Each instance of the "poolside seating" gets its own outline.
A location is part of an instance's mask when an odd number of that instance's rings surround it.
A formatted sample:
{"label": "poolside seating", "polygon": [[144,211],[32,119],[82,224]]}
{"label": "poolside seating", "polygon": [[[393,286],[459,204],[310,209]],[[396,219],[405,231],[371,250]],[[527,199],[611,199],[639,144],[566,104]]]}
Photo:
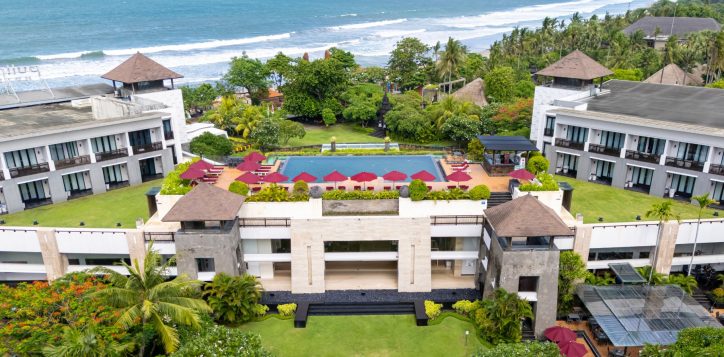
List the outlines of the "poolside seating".
{"label": "poolside seating", "polygon": [[403,187],[401,185],[398,185],[394,187],[397,189],[395,190],[399,190]]}
{"label": "poolside seating", "polygon": [[362,186],[353,186],[353,190],[362,190]]}
{"label": "poolside seating", "polygon": [[390,186],[384,186],[383,189],[385,191],[390,191],[392,187]]}
{"label": "poolside seating", "polygon": [[367,191],[374,191],[375,187],[374,189],[374,186],[369,186],[371,187],[367,187]]}
{"label": "poolside seating", "polygon": [[330,191],[334,190],[334,187],[332,186],[327,186],[325,187],[326,191]]}
{"label": "poolside seating", "polygon": [[261,186],[256,186],[258,187],[253,187],[252,190],[252,192],[259,192],[261,190]]}
{"label": "poolside seating", "polygon": [[431,191],[432,190],[432,186],[427,186],[428,191]]}
{"label": "poolside seating", "polygon": [[448,185],[447,188],[449,190],[457,187],[458,186],[452,185]]}
{"label": "poolside seating", "polygon": [[338,189],[342,191],[346,191],[346,186],[338,186]]}
{"label": "poolside seating", "polygon": [[469,186],[465,185],[461,185],[460,188],[463,190],[468,190]]}

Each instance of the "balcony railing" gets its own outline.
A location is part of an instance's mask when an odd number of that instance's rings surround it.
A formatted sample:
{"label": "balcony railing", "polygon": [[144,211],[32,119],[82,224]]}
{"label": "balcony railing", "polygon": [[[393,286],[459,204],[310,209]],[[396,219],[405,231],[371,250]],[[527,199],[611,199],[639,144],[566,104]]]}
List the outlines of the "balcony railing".
{"label": "balcony railing", "polygon": [[130,186],[129,181],[119,181],[117,182],[110,182],[106,183],[107,189],[110,190]]}
{"label": "balcony railing", "polygon": [[666,166],[670,166],[675,167],[687,169],[695,171],[703,172],[703,163],[696,161],[680,159],[669,157],[667,157],[665,162]]}
{"label": "balcony railing", "polygon": [[240,218],[239,221],[239,226],[242,227],[289,227],[291,224],[291,218]]}
{"label": "balcony railing", "polygon": [[431,216],[431,224],[434,225],[482,225],[484,221],[483,215],[456,215],[454,216]]}
{"label": "balcony railing", "polygon": [[573,148],[571,149],[583,150],[584,148],[584,143],[580,142],[574,142],[570,140],[566,139],[558,138],[555,141],[555,145],[560,147]]}
{"label": "balcony railing", "polygon": [[104,161],[128,156],[128,152],[127,148],[119,148],[121,149],[117,149],[98,153],[94,154],[96,155],[96,161]]}
{"label": "balcony railing", "polygon": [[154,143],[143,145],[138,145],[131,147],[133,148],[133,152],[134,154],[138,154],[160,150],[162,149],[162,143],[160,142],[154,142]]}
{"label": "balcony railing", "polygon": [[163,178],[163,174],[161,173],[156,173],[158,174],[146,175],[142,175],[142,182],[145,182],[158,179]]}
{"label": "balcony railing", "polygon": [[[724,165],[716,164],[711,164],[709,169],[709,173],[712,174],[720,175],[724,176]],[[1,174],[0,172],[0,176],[1,178]]]}
{"label": "balcony railing", "polygon": [[49,167],[48,163],[40,163],[36,164],[22,167],[11,168],[9,169],[11,178],[21,177],[22,176],[26,176],[38,173],[47,172],[49,171]]}
{"label": "balcony railing", "polygon": [[659,164],[660,160],[660,155],[653,154],[640,152],[632,150],[627,150],[625,156],[627,159],[631,159],[639,161],[652,163]]}
{"label": "balcony railing", "polygon": [[611,156],[619,157],[621,149],[619,148],[605,147],[607,146],[596,144],[589,144],[589,152],[598,153]]}
{"label": "balcony railing", "polygon": [[175,241],[175,232],[144,232],[144,239],[146,242],[151,241],[158,241],[171,242]]}
{"label": "balcony railing", "polygon": [[169,140],[174,139],[174,135],[173,131],[164,131],[164,136],[165,140]]}
{"label": "balcony railing", "polygon": [[545,128],[544,131],[544,136],[552,137],[554,133],[554,129],[552,128]]}
{"label": "balcony railing", "polygon": [[91,163],[90,157],[91,156],[87,155],[80,156],[66,159],[58,160],[54,161],[56,169],[61,169],[76,166],[83,165]]}

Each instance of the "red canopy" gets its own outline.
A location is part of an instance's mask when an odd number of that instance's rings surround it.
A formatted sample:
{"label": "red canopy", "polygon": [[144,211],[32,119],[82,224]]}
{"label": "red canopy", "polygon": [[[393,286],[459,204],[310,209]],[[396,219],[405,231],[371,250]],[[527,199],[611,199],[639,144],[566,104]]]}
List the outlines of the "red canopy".
{"label": "red canopy", "polygon": [[554,326],[547,328],[544,332],[545,337],[549,340],[557,343],[561,342],[574,341],[576,340],[577,336],[573,331],[567,328],[559,326]]}
{"label": "red canopy", "polygon": [[260,179],[260,177],[256,175],[251,172],[246,172],[235,179],[236,181],[240,181],[249,184],[254,184],[259,183]]}
{"label": "red canopy", "polygon": [[298,175],[291,180],[294,182],[303,181],[307,183],[315,182],[317,179],[316,177],[308,173],[304,172],[303,172]]}
{"label": "red canopy", "polygon": [[346,176],[335,170],[331,173],[323,177],[324,181],[329,182],[338,182],[347,180],[347,176]]}
{"label": "red canopy", "polygon": [[520,169],[512,171],[508,175],[512,178],[529,181],[534,179],[535,175],[525,169]]}
{"label": "red canopy", "polygon": [[352,180],[359,182],[367,182],[375,180],[378,176],[376,174],[369,172],[361,172],[351,177]]}
{"label": "red canopy", "polygon": [[433,181],[437,178],[434,175],[424,170],[423,170],[411,175],[411,179],[415,179],[427,182],[429,181]]}
{"label": "red canopy", "polygon": [[463,182],[468,181],[472,179],[472,177],[466,173],[462,171],[455,171],[455,172],[447,176],[448,181]]}
{"label": "red canopy", "polygon": [[289,179],[288,177],[277,172],[273,172],[263,177],[263,181],[266,183],[278,183],[287,181]]}
{"label": "red canopy", "polygon": [[562,354],[568,357],[581,357],[585,356],[588,352],[585,346],[579,343],[571,341],[563,342],[558,343],[559,348],[561,353]]}
{"label": "red canopy", "polygon": [[214,165],[209,163],[202,159],[193,163],[188,168],[192,168],[205,171],[210,169],[214,167]]}
{"label": "red canopy", "polygon": [[193,168],[189,168],[184,172],[180,175],[180,178],[188,180],[193,180],[201,178],[205,176],[205,172],[201,170]]}
{"label": "red canopy", "polygon": [[254,171],[258,170],[261,166],[262,165],[257,162],[253,161],[244,161],[235,167],[237,168],[235,169],[242,171]]}
{"label": "red canopy", "polygon": [[248,161],[259,162],[265,160],[266,158],[264,155],[259,152],[255,151],[252,152],[248,154],[244,157],[244,161]]}
{"label": "red canopy", "polygon": [[407,174],[397,171],[392,171],[382,176],[384,179],[388,181],[399,181],[404,180],[407,178]]}

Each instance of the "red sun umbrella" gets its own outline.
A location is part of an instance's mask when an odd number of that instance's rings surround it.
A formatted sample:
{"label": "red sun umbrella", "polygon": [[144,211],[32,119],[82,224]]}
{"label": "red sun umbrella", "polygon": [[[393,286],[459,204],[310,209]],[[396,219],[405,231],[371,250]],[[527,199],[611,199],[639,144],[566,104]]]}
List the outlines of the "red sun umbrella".
{"label": "red sun umbrella", "polygon": [[193,163],[188,168],[192,168],[205,171],[210,169],[214,167],[214,165],[209,163],[202,159]]}
{"label": "red sun umbrella", "polygon": [[244,161],[235,167],[237,168],[235,169],[242,171],[254,171],[258,170],[261,166],[262,165],[257,162],[253,161]]}
{"label": "red sun umbrella", "polygon": [[571,341],[563,342],[558,343],[559,348],[561,353],[562,354],[568,357],[581,357],[585,356],[588,352],[585,346],[579,343]]}
{"label": "red sun umbrella", "polygon": [[316,177],[308,173],[304,172],[303,172],[298,175],[291,180],[294,182],[303,181],[307,183],[315,182],[317,179]]}
{"label": "red sun umbrella", "polygon": [[243,182],[249,184],[256,184],[260,182],[260,177],[256,175],[251,172],[247,172],[234,179],[237,181]]}
{"label": "red sun umbrella", "polygon": [[205,176],[205,172],[201,170],[193,168],[189,168],[184,172],[180,175],[180,178],[187,180],[194,180],[199,179]]}
{"label": "red sun umbrella", "polygon": [[433,181],[437,178],[434,175],[424,170],[423,170],[411,175],[411,179],[415,179],[420,180],[426,182]]}
{"label": "red sun umbrella", "polygon": [[357,182],[363,182],[364,187],[366,190],[366,182],[372,181],[377,179],[379,177],[375,174],[370,172],[361,172],[351,177],[351,179]]}
{"label": "red sun umbrella", "polygon": [[397,171],[392,171],[382,176],[384,180],[391,181],[392,181],[393,188],[394,186],[395,181],[401,181],[406,179],[407,175],[404,173]]}
{"label": "red sun umbrella", "polygon": [[557,343],[561,342],[574,341],[576,340],[577,336],[573,331],[567,328],[559,326],[554,326],[547,328],[544,332],[545,337],[549,340]]}
{"label": "red sun umbrella", "polygon": [[512,178],[529,181],[534,179],[535,175],[525,169],[520,169],[512,171],[508,175]]}
{"label": "red sun umbrella", "polygon": [[335,182],[335,189],[336,187],[336,183],[339,182],[347,180],[347,176],[346,176],[335,170],[331,173],[323,177],[324,181],[327,182]]}
{"label": "red sun umbrella", "polygon": [[289,179],[288,177],[277,172],[273,172],[263,177],[263,181],[266,183],[278,183],[287,181]]}
{"label": "red sun umbrella", "polygon": [[466,173],[462,171],[455,171],[455,172],[447,176],[448,181],[454,181],[458,183],[468,181],[472,179],[472,177]]}
{"label": "red sun umbrella", "polygon": [[244,157],[244,161],[248,161],[259,162],[265,160],[266,158],[264,155],[259,152],[255,151],[252,152],[248,154]]}

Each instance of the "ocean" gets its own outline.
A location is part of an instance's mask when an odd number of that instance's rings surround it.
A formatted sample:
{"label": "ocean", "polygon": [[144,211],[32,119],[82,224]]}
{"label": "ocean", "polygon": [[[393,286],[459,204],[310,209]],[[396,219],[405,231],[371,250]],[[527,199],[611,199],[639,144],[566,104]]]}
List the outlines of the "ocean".
{"label": "ocean", "polygon": [[110,70],[138,50],[186,77],[180,83],[195,83],[217,79],[226,71],[230,58],[244,54],[256,58],[268,58],[281,51],[290,56],[300,56],[306,51],[313,58],[322,56],[325,49],[335,46],[352,52],[362,65],[383,65],[395,43],[403,37],[414,36],[431,45],[438,41],[444,42],[449,36],[461,40],[472,51],[481,51],[514,27],[537,27],[545,16],[565,19],[577,11],[587,16],[592,14],[619,13],[649,4],[649,0],[503,0],[429,0],[425,1],[391,0],[342,1],[336,0],[279,0],[275,1],[227,0],[3,0],[0,24],[0,67],[8,65],[38,65],[43,78],[53,87],[101,82],[100,75]]}

